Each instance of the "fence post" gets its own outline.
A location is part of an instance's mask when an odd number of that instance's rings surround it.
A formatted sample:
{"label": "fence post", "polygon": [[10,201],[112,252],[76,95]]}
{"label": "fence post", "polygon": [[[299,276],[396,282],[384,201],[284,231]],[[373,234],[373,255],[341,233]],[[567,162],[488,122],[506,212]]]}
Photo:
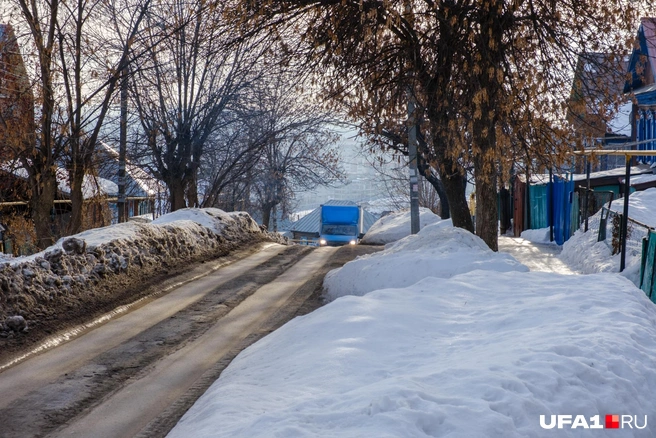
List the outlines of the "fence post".
{"label": "fence post", "polygon": [[624,189],[624,203],[623,214],[620,233],[621,248],[620,271],[621,272],[625,269],[626,255],[626,244],[628,224],[629,197],[630,187],[630,172],[631,160],[629,155],[625,155],[626,169]]}
{"label": "fence post", "polygon": [[589,202],[590,182],[591,164],[587,155],[586,158],[586,184],[584,204],[583,211],[585,215],[585,223],[584,232],[588,231]]}
{"label": "fence post", "polygon": [[548,217],[550,232],[550,242],[554,242],[554,196],[553,191],[554,193],[553,180],[553,170],[550,166],[549,171],[549,181],[548,200],[547,200],[549,219]]}

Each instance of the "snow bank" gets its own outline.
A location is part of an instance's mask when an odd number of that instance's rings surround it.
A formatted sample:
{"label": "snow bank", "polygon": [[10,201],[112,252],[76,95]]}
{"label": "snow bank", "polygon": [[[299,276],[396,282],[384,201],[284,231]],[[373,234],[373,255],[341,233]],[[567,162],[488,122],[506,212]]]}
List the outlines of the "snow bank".
{"label": "snow bank", "polygon": [[246,213],[226,213],[216,209],[185,209],[162,217],[149,224],[130,222],[83,232],[76,235],[60,239],[55,245],[40,253],[27,257],[13,258],[0,265],[0,339],[14,336],[13,331],[4,323],[10,316],[22,316],[27,320],[29,329],[40,327],[46,331],[53,329],[48,324],[61,324],[95,312],[118,299],[131,301],[131,296],[139,296],[154,280],[172,270],[182,270],[187,263],[222,256],[247,243],[265,240],[284,242],[283,238],[277,235],[261,232],[254,220]]}
{"label": "snow bank", "polygon": [[463,229],[451,227],[450,221],[440,221],[427,226],[415,235],[410,235],[394,243],[388,244],[383,251],[359,257],[340,268],[331,271],[325,276],[324,287],[329,300],[346,295],[363,295],[373,290],[389,287],[403,287],[411,285],[426,277],[448,278],[455,275],[479,269],[488,269],[502,272],[509,271],[528,271],[527,267],[521,264],[508,254],[492,252],[482,239]]}
{"label": "snow bank", "polygon": [[[294,320],[241,353],[171,431],[169,437],[296,436],[354,437],[369,436],[421,437],[480,437],[495,438],[553,436],[654,437],[653,414],[656,410],[656,308],[637,287],[618,275],[563,276],[545,273],[475,271],[449,279],[427,278],[408,288],[379,290],[362,297],[343,297],[310,314]],[[602,425],[606,414],[637,414],[640,423],[650,414],[647,430],[615,430],[541,430],[539,415],[600,415]]]}
{"label": "snow bank", "polygon": [[[612,255],[611,244],[612,236],[608,232],[606,241],[597,242],[601,211],[589,218],[589,230],[586,234],[581,230],[577,230],[575,234],[564,243],[560,258],[573,268],[584,274],[604,272],[619,272],[621,254]],[[629,198],[629,217],[652,227],[656,226],[656,188],[632,193]],[[627,241],[626,268],[621,274],[636,284],[639,284],[639,277],[641,254],[641,239],[646,236],[646,229],[635,226]],[[621,213],[623,209],[623,199],[612,202],[611,209]]]}
{"label": "snow bank", "polygon": [[529,241],[535,243],[552,243],[550,240],[550,228],[546,227],[548,228],[534,229],[524,230],[521,234],[521,238]]}
{"label": "snow bank", "polygon": [[[215,208],[206,208],[202,209],[190,208],[185,208],[162,216],[154,220],[151,224],[159,225],[177,222],[180,226],[182,223],[178,221],[188,221],[202,225],[218,234],[222,233],[227,224],[246,214],[242,212],[237,212],[227,213],[222,210]],[[252,232],[260,231],[258,226],[254,221],[248,222],[247,231]]]}
{"label": "snow bank", "polygon": [[[656,188],[651,188],[646,190],[632,193],[629,198],[629,217],[637,221],[652,227],[656,227]],[[623,213],[623,199],[617,199],[611,205],[611,209],[619,213]]]}
{"label": "snow bank", "polygon": [[[411,234],[410,221],[410,209],[391,213],[381,218],[373,224],[362,239],[362,243],[367,244],[385,244],[402,239]],[[427,208],[420,208],[420,229],[442,220]],[[446,223],[451,224],[451,220],[445,220]]]}

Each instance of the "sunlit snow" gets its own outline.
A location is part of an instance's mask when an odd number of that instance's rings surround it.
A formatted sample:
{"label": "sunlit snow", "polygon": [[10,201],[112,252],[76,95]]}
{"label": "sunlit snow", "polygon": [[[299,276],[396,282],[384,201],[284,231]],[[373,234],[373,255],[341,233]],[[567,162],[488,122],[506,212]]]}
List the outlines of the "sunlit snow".
{"label": "sunlit snow", "polygon": [[[172,430],[169,437],[290,437],[543,437],[655,437],[656,387],[656,308],[634,284],[618,274],[572,275],[530,271],[507,254],[489,252],[474,235],[435,223],[418,234],[387,246],[382,253],[360,258],[331,273],[325,281],[333,301],[313,313],[295,319],[242,352]],[[540,428],[540,415],[584,415],[587,420],[598,415],[602,425],[606,414],[627,414],[649,419],[647,429],[591,430],[580,427],[549,430]]]}

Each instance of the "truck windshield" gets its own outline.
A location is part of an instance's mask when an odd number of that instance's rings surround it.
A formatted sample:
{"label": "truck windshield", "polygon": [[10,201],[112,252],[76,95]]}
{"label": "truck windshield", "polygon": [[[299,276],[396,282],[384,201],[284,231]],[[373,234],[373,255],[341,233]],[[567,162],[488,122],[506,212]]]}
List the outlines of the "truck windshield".
{"label": "truck windshield", "polygon": [[357,232],[357,227],[354,225],[332,225],[326,224],[322,226],[322,234],[327,235],[336,235],[355,236]]}

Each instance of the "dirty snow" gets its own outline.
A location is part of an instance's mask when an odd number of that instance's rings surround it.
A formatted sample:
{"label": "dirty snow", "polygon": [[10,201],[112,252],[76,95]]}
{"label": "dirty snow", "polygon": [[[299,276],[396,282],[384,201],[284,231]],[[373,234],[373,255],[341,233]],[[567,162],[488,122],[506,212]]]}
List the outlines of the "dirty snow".
{"label": "dirty snow", "polygon": [[[234,218],[238,215],[246,213],[227,213],[217,208],[206,208],[202,209],[190,208],[186,208],[161,216],[150,223],[157,225],[169,224],[175,222],[177,226],[182,226],[184,220],[204,226],[212,230],[216,233],[221,233],[224,229],[227,223],[234,222]],[[250,231],[257,231],[254,224]]]}
{"label": "dirty snow", "polygon": [[[362,240],[363,244],[385,244],[396,241],[411,234],[410,221],[410,210],[406,209],[386,215],[374,223],[367,232]],[[420,230],[425,227],[431,224],[442,221],[440,217],[434,214],[431,210],[423,207],[419,209],[420,217]],[[451,224],[451,220],[446,220],[446,223]]]}
{"label": "dirty snow", "polygon": [[13,334],[7,323],[12,316],[23,316],[29,327],[42,326],[53,332],[52,324],[59,324],[85,313],[97,311],[97,307],[110,304],[120,296],[127,300],[126,294],[137,296],[144,291],[144,286],[154,278],[193,262],[224,255],[242,245],[261,240],[269,240],[283,243],[285,239],[277,235],[261,232],[256,222],[245,213],[228,213],[215,209],[186,209],[162,217],[149,224],[129,222],[91,230],[61,239],[46,250],[28,257],[10,258],[0,265],[0,348],[4,348],[2,338],[8,338]]}
{"label": "dirty snow", "polygon": [[[653,413],[656,409],[656,307],[630,281],[616,274],[568,275],[528,271],[516,262],[499,264],[499,254],[484,251],[477,238],[435,226],[386,248],[382,255],[355,260],[333,274],[333,296],[343,295],[311,314],[297,318],[241,353],[171,431],[170,437],[340,436],[449,437],[655,437]],[[557,415],[599,415],[602,425],[606,414],[636,414],[641,425],[649,414],[647,430],[594,430],[582,429],[542,430],[539,415]],[[427,276],[420,279],[409,273],[420,264],[446,278]],[[414,278],[402,287],[386,288],[397,277]],[[428,268],[429,259],[441,260]],[[510,264],[516,269],[501,273]],[[358,290],[363,296],[351,295]]]}

